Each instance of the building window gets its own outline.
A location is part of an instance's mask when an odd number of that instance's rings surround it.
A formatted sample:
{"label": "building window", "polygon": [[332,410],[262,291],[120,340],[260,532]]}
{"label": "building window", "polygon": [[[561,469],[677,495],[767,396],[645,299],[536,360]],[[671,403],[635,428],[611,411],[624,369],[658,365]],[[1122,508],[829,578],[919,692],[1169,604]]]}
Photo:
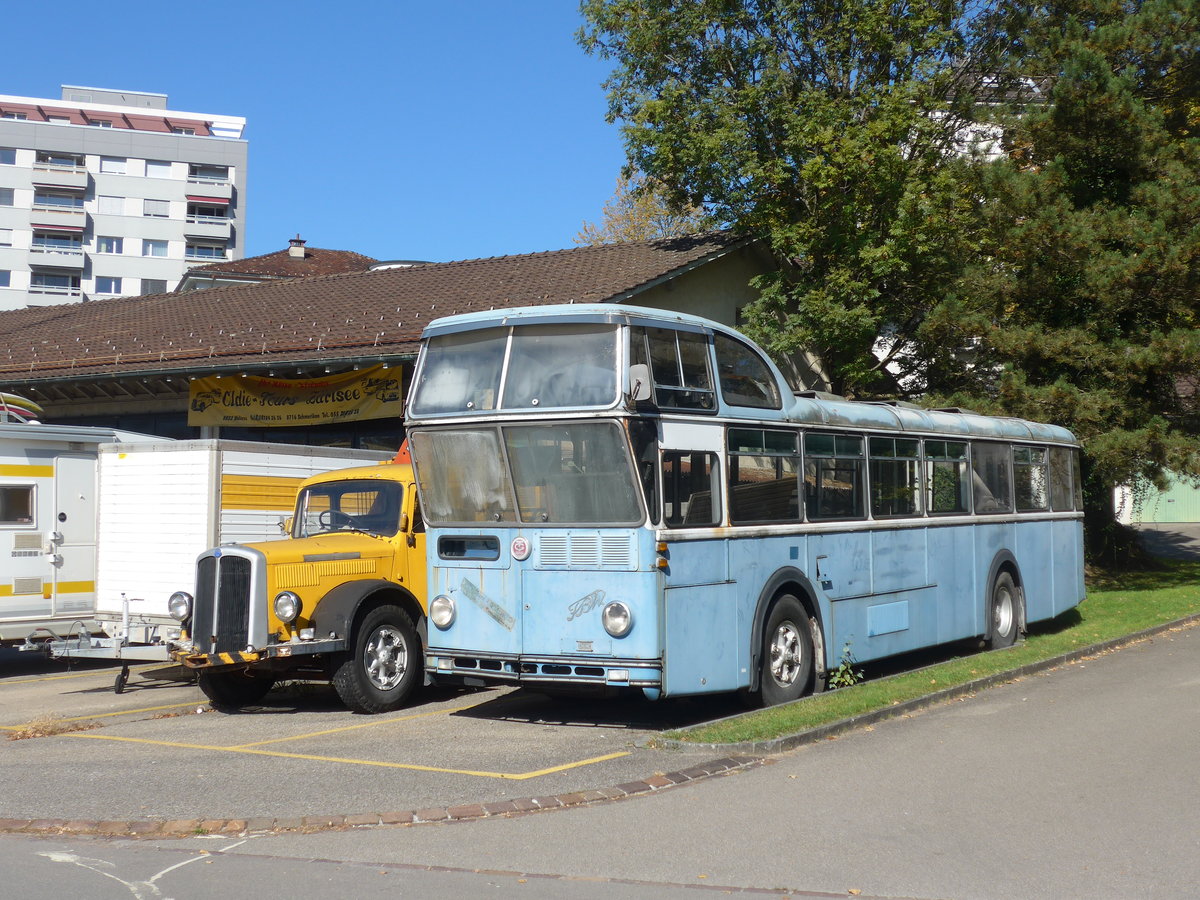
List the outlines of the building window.
{"label": "building window", "polygon": [[78,233],[53,231],[40,231],[34,230],[32,237],[31,247],[36,252],[51,252],[82,253],[82,235]]}
{"label": "building window", "polygon": [[107,157],[101,157],[100,164],[100,172],[110,174],[126,174],[127,168],[127,162],[126,158]]}
{"label": "building window", "polygon": [[189,164],[189,181],[209,183],[226,183],[229,179],[229,166],[198,164]]}
{"label": "building window", "polygon": [[5,112],[0,114],[0,118],[15,120],[27,120],[27,114],[22,112]]}
{"label": "building window", "polygon": [[146,176],[150,177],[167,178],[171,177],[171,163],[168,161],[146,160]]}
{"label": "building window", "polygon": [[215,260],[224,260],[226,257],[226,248],[224,244],[217,244],[192,242],[187,244],[185,254],[187,258],[192,259]]}
{"label": "building window", "polygon": [[122,215],[124,212],[124,198],[115,196],[102,196],[97,197],[98,205],[97,213],[105,215]]}
{"label": "building window", "polygon": [[144,202],[144,216],[151,217],[169,217],[169,201],[152,199],[146,199]]}
{"label": "building window", "polygon": [[122,280],[120,277],[96,276],[96,291],[100,294],[120,294],[122,287]]}
{"label": "building window", "polygon": [[80,276],[75,274],[62,274],[47,272],[35,272],[31,273],[30,292],[37,293],[71,295],[78,295],[80,291]]}
{"label": "building window", "polygon": [[109,120],[102,120],[94,119],[87,122],[89,126],[104,128],[111,128],[113,123]]}
{"label": "building window", "polygon": [[119,254],[123,253],[123,238],[111,236],[97,236],[97,252],[104,254]]}
{"label": "building window", "polygon": [[190,135],[195,135],[195,128],[188,126],[172,126],[171,130],[173,134]]}
{"label": "building window", "polygon": [[189,202],[187,208],[187,222],[195,223],[223,224],[228,221],[227,216],[227,206]]}
{"label": "building window", "polygon": [[5,165],[15,165],[15,150],[11,148],[0,148],[0,164]]}
{"label": "building window", "polygon": [[167,282],[163,279],[141,279],[140,290],[140,295],[149,295],[166,293],[167,289]]}
{"label": "building window", "polygon": [[144,239],[142,246],[142,255],[148,257],[167,257],[168,243],[166,240],[160,240]]}
{"label": "building window", "polygon": [[52,115],[47,117],[47,122],[51,124],[71,124],[70,118],[66,116],[56,116]]}
{"label": "building window", "polygon": [[0,288],[8,288],[10,285],[10,278],[11,274],[9,270],[0,270]]}
{"label": "building window", "polygon": [[0,206],[14,206],[14,188],[0,188]]}
{"label": "building window", "polygon": [[34,207],[62,209],[82,209],[84,205],[84,198],[82,193],[41,189],[35,189],[34,200]]}
{"label": "building window", "polygon": [[81,170],[85,168],[85,160],[83,155],[49,151],[37,151],[35,158],[35,168],[66,170],[70,171]]}
{"label": "building window", "polygon": [[0,228],[0,247],[12,247],[12,229],[8,228]]}

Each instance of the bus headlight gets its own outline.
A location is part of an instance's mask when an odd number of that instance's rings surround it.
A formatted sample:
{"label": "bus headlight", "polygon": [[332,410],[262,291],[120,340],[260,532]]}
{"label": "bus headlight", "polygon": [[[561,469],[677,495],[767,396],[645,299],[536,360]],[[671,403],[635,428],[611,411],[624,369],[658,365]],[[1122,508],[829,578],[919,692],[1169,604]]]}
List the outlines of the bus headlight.
{"label": "bus headlight", "polygon": [[455,604],[452,598],[444,594],[440,594],[431,601],[429,608],[429,617],[436,627],[444,630],[450,627],[455,618],[456,611]]}
{"label": "bus headlight", "polygon": [[603,626],[610,635],[618,638],[623,637],[629,633],[633,625],[632,614],[627,605],[619,601],[614,601],[609,603],[603,608],[601,617]]}
{"label": "bus headlight", "polygon": [[172,594],[168,600],[167,606],[169,614],[178,621],[183,622],[187,620],[190,616],[193,601],[193,597],[186,592],[179,591]]}
{"label": "bus headlight", "polygon": [[279,620],[285,624],[290,624],[296,620],[302,610],[302,602],[300,597],[291,591],[282,591],[274,598],[274,611]]}

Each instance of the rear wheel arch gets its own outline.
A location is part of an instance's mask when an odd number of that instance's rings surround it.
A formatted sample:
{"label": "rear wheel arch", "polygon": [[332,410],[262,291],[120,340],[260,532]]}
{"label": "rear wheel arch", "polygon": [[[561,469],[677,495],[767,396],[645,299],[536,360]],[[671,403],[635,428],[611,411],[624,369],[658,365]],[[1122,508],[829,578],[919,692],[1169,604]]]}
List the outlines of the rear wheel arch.
{"label": "rear wheel arch", "polygon": [[[1002,576],[1007,576],[1013,587],[1015,604],[1014,615],[1016,620],[1014,640],[1027,630],[1025,592],[1024,583],[1017,560],[1010,550],[1002,550],[995,555],[989,568],[988,577],[983,586],[982,606],[984,617],[984,628],[981,637],[986,644],[995,646],[998,635],[994,634],[993,600]],[[1013,641],[1001,641],[1001,645],[1006,646]]]}

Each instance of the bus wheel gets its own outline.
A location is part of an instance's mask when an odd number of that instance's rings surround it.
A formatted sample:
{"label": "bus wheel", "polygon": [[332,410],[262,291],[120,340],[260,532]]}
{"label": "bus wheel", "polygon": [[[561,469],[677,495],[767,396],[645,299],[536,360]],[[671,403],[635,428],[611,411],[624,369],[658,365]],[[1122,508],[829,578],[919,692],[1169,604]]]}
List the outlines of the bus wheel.
{"label": "bus wheel", "polygon": [[352,711],[364,713],[381,713],[395,710],[406,702],[418,682],[422,660],[419,637],[409,615],[397,605],[383,605],[369,611],[358,626],[351,642],[351,650],[337,668],[331,681],[342,702]]}
{"label": "bus wheel", "polygon": [[809,688],[814,670],[812,634],[808,616],[800,602],[793,595],[783,595],[776,602],[767,621],[760,663],[760,684],[762,703],[768,706],[795,700],[805,695]]}
{"label": "bus wheel", "polygon": [[219,672],[199,671],[198,676],[198,683],[201,690],[216,708],[236,709],[253,704],[262,699],[275,684],[275,678],[271,676],[257,675],[242,671],[228,672]]}
{"label": "bus wheel", "polygon": [[1020,595],[1010,574],[1006,571],[1000,573],[993,584],[989,609],[990,635],[986,642],[989,649],[998,649],[1012,646],[1016,641],[1018,635],[1020,616]]}

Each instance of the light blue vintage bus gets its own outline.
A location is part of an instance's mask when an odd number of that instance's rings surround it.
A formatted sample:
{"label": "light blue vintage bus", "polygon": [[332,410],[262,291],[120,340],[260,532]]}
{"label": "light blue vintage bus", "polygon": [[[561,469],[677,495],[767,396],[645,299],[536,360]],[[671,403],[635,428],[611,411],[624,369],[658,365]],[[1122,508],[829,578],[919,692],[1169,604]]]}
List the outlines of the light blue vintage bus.
{"label": "light blue vintage bus", "polygon": [[694,316],[615,305],[548,305],[460,315],[433,321],[424,332],[406,422],[428,532],[430,605],[425,669],[437,683],[517,683],[546,691],[639,689],[651,698],[740,690],[769,705],[822,689],[827,675],[846,657],[863,662],[970,637],[996,648],[1012,644],[1028,622],[1050,619],[1083,599],[1082,507],[1076,442],[1067,430],[1049,424],[899,404],[856,402],[799,392],[759,348],[731,328]]}

